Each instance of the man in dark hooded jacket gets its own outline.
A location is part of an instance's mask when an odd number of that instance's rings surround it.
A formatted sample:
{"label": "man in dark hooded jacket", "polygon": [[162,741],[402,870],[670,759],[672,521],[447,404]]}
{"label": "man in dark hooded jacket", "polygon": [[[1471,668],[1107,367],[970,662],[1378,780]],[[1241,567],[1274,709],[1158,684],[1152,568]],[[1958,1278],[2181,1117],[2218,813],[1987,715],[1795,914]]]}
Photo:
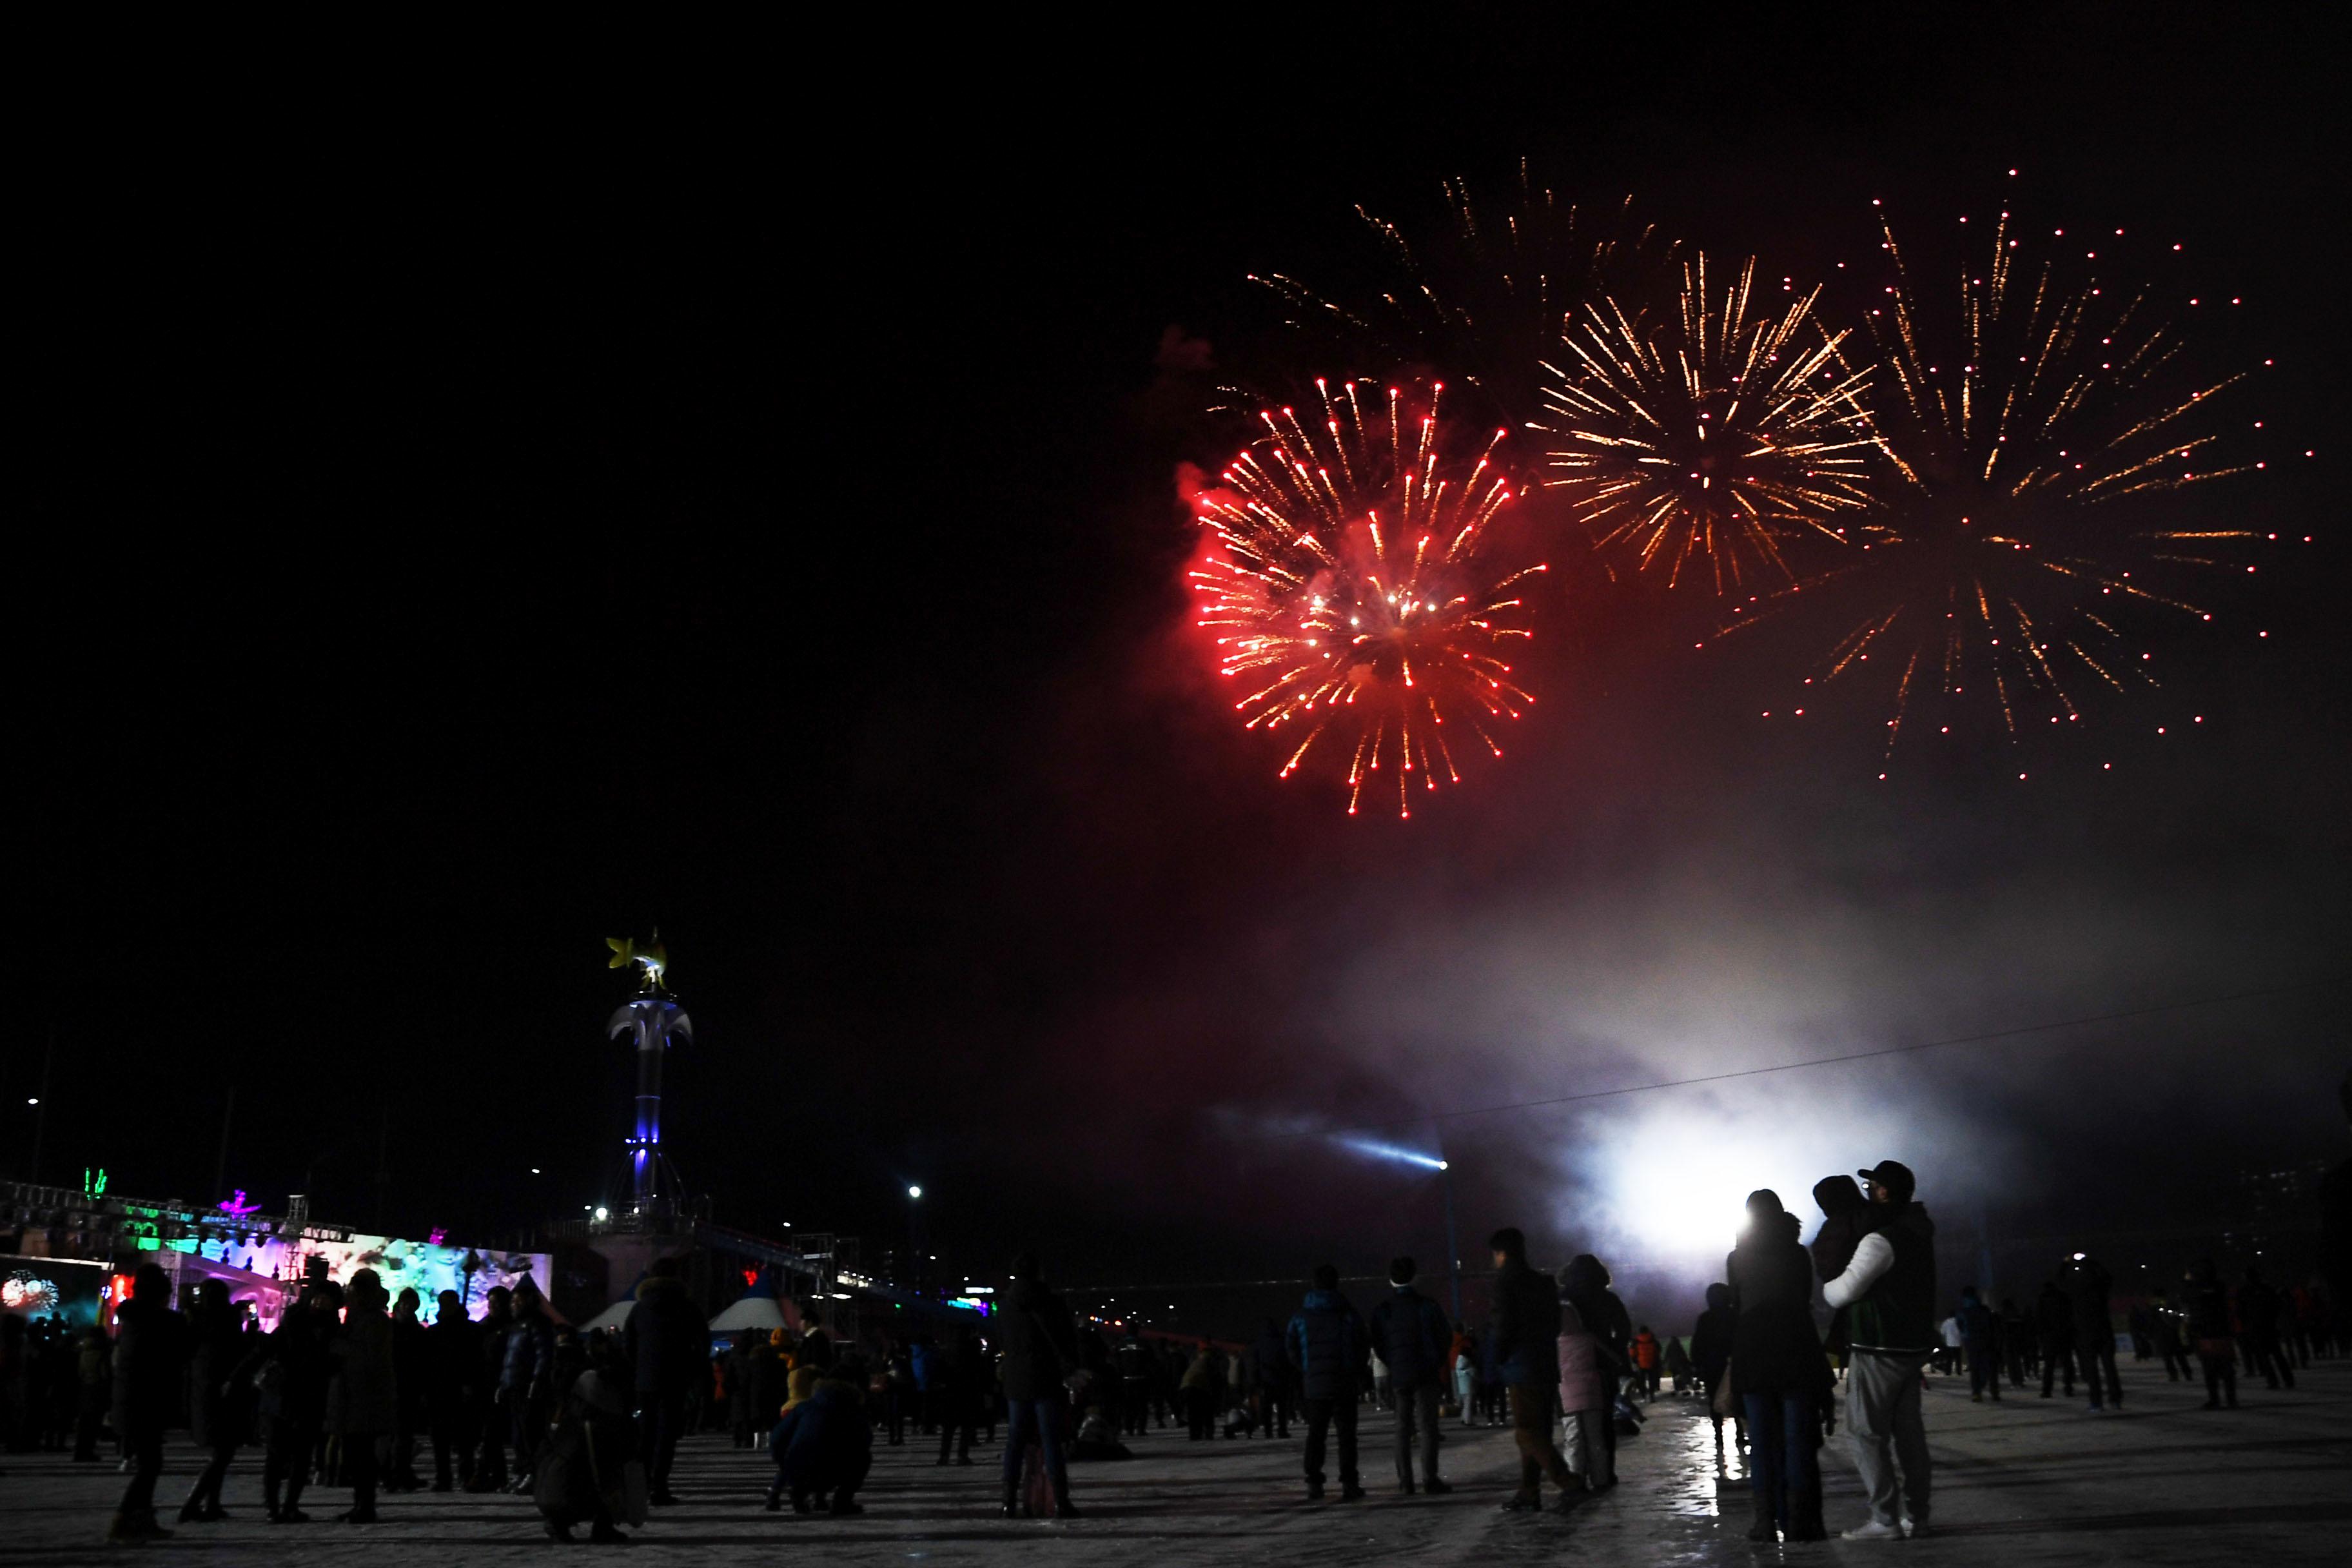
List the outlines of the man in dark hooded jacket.
{"label": "man in dark hooded jacket", "polygon": [[1414,1491],[1412,1441],[1419,1435],[1423,1487],[1431,1494],[1444,1494],[1452,1489],[1438,1475],[1438,1409],[1451,1333],[1443,1311],[1435,1302],[1414,1289],[1417,1267],[1410,1257],[1391,1260],[1391,1294],[1375,1308],[1370,1323],[1371,1344],[1389,1369],[1397,1415],[1395,1459],[1401,1489],[1409,1495]]}
{"label": "man in dark hooded jacket", "polygon": [[[2066,1274],[2065,1291],[2070,1304],[2076,1358],[2087,1388],[2089,1408],[2101,1411],[2108,1402],[2120,1410],[2123,1398],[2115,1355],[2115,1333],[2110,1299],[2112,1279],[2108,1269],[2086,1254],[2075,1253]],[[2102,1396],[2101,1373],[2105,1370],[2105,1399]]]}
{"label": "man in dark hooded jacket", "polygon": [[1063,1380],[1079,1366],[1076,1326],[1067,1305],[1038,1278],[1039,1265],[1035,1256],[1025,1253],[1016,1258],[995,1319],[1003,1339],[1000,1368],[1007,1411],[1007,1432],[1003,1458],[1003,1516],[1020,1517],[1023,1468],[1029,1442],[1037,1442],[1055,1502],[1056,1517],[1074,1517],[1064,1449],[1064,1419],[1069,1405]]}
{"label": "man in dark hooded jacket", "polygon": [[1871,1194],[1870,1226],[1844,1271],[1824,1287],[1823,1297],[1832,1308],[1850,1306],[1851,1368],[1848,1380],[1847,1421],[1858,1470],[1870,1498],[1871,1519],[1844,1533],[1847,1540],[1907,1538],[1927,1530],[1932,1474],[1921,1413],[1920,1368],[1937,1346],[1934,1229],[1924,1205],[1914,1201],[1915,1179],[1908,1167],[1890,1159],[1860,1174]]}
{"label": "man in dark hooded jacket", "polygon": [[1531,1510],[1540,1507],[1539,1482],[1548,1476],[1561,1495],[1563,1508],[1572,1506],[1584,1491],[1583,1482],[1570,1472],[1552,1438],[1552,1413],[1559,1380],[1559,1341],[1561,1321],[1559,1289],[1549,1274],[1530,1267],[1526,1258],[1524,1236],[1517,1227],[1506,1227],[1494,1233],[1489,1244],[1497,1273],[1494,1288],[1495,1309],[1489,1336],[1491,1356],[1507,1394],[1516,1445],[1520,1456],[1520,1485],[1504,1505],[1507,1510]]}
{"label": "man in dark hooded jacket", "polygon": [[[1841,1174],[1822,1179],[1812,1187],[1812,1196],[1825,1217],[1810,1247],[1817,1278],[1825,1284],[1843,1272],[1870,1226],[1870,1203],[1853,1177]],[[1849,1310],[1842,1308],[1833,1312],[1823,1344],[1831,1355],[1844,1359],[1850,1352]]]}
{"label": "man in dark hooded jacket", "polygon": [[1313,1269],[1311,1288],[1287,1330],[1286,1350],[1302,1394],[1303,1415],[1307,1427],[1304,1461],[1309,1500],[1319,1500],[1324,1495],[1327,1434],[1336,1426],[1342,1501],[1364,1497],[1358,1468],[1357,1410],[1363,1391],[1369,1384],[1369,1334],[1361,1317],[1339,1291],[1337,1267],[1323,1263]]}
{"label": "man in dark hooded jacket", "polygon": [[655,1258],[623,1328],[625,1351],[635,1370],[641,1456],[646,1472],[650,1503],[667,1506],[677,1501],[668,1486],[677,1444],[685,1430],[687,1395],[695,1380],[709,1376],[709,1333],[704,1317],[686,1289],[675,1258]]}

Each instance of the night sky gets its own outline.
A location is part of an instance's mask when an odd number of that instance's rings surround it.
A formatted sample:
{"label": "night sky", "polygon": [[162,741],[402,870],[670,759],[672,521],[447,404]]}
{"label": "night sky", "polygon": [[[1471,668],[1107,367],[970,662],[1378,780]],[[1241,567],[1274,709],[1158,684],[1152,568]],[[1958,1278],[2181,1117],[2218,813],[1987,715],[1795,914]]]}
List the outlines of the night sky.
{"label": "night sky", "polygon": [[[2343,92],[2305,7],[1866,7],[1709,26],[1582,8],[1357,9],[1326,26],[1202,8],[1125,13],[1118,28],[822,38],[476,58],[296,89],[257,71],[164,97],[110,78],[22,149],[17,320],[18,1016],[0,1065],[10,1174],[27,1172],[44,1036],[57,1039],[42,1174],[208,1202],[230,1088],[229,1184],[354,1225],[470,1237],[580,1212],[617,1177],[631,1066],[599,1026],[625,991],[600,939],[659,927],[700,1037],[670,1059],[669,1149],[723,1223],[902,1237],[908,1182],[926,1186],[933,1245],[975,1271],[1034,1244],[1066,1281],[1238,1279],[1442,1250],[1429,1177],[1283,1131],[1342,1127],[2343,976],[2348,942],[2343,534]],[[1353,205],[1425,223],[1444,176],[1500,195],[1521,160],[1569,199],[1635,208],[1666,237],[1805,277],[1875,248],[1869,200],[1963,212],[2013,165],[2036,213],[2172,234],[2243,308],[2225,342],[2279,359],[2258,401],[2296,460],[2209,505],[2315,542],[2226,595],[2218,633],[2167,633],[2165,690],[2099,704],[2095,742],[2021,762],[2001,742],[1881,784],[1868,704],[1770,725],[1763,663],[1696,663],[1678,608],[1570,573],[1513,754],[1407,822],[1346,816],[1330,780],[1293,780],[1230,721],[1187,621],[1176,465],[1229,455],[1200,408],[1216,382],[1284,353],[1256,269],[1349,282],[1363,253]],[[1551,1261],[1570,1243],[1639,1260],[1720,1253],[1746,1189],[1904,1157],[1930,1204],[2020,1232],[2105,1232],[2217,1215],[2240,1168],[2341,1158],[2342,987],[1873,1063],[1391,1132],[1454,1160],[1465,1234],[1520,1222]]]}

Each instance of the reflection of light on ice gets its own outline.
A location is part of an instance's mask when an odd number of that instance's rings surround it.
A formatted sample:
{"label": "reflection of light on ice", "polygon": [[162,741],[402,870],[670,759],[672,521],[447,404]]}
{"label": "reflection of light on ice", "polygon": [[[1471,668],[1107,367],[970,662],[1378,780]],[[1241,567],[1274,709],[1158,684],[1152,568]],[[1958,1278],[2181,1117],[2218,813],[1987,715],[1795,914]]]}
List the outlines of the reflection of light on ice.
{"label": "reflection of light on ice", "polygon": [[1673,1422],[1659,1418],[1670,1405],[1663,1401],[1646,1407],[1653,1417],[1646,1436],[1657,1438],[1669,1458],[1671,1474],[1665,1490],[1669,1507],[1679,1515],[1714,1519],[1727,1516],[1724,1497],[1730,1496],[1736,1511],[1748,1489],[1745,1456],[1738,1449],[1731,1420],[1725,1421],[1722,1451],[1717,1451],[1713,1424],[1704,1406],[1694,1400]]}

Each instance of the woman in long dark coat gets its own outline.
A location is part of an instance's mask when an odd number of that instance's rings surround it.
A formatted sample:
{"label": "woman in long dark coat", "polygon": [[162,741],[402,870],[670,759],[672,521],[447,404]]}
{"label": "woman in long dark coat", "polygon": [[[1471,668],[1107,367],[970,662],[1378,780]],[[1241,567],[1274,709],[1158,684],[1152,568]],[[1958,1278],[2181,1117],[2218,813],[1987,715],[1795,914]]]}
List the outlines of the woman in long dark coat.
{"label": "woman in long dark coat", "polygon": [[354,1525],[375,1522],[379,1442],[395,1429],[397,1386],[393,1323],[385,1309],[390,1300],[373,1268],[357,1270],[350,1283],[343,1331],[332,1348],[338,1398],[333,1406],[333,1429],[342,1441],[343,1461],[353,1489],[353,1508],[339,1518]]}
{"label": "woman in long dark coat", "polygon": [[1814,1268],[1798,1241],[1799,1225],[1770,1190],[1759,1190],[1748,1199],[1748,1222],[1726,1266],[1736,1315],[1729,1375],[1747,1414],[1755,1513],[1747,1538],[1769,1542],[1780,1531],[1795,1542],[1824,1539],[1817,1457],[1822,1402],[1832,1382],[1811,1313]]}

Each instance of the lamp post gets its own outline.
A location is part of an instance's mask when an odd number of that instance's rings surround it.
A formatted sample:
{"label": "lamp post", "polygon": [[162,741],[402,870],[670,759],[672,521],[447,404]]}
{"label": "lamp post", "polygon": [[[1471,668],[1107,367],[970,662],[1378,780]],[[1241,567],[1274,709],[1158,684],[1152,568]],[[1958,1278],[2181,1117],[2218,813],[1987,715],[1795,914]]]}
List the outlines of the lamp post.
{"label": "lamp post", "polygon": [[1450,1173],[1450,1162],[1441,1160],[1437,1165],[1443,1184],[1446,1224],[1447,1257],[1453,1321],[1458,1324],[1463,1321],[1463,1315],[1454,1191]]}
{"label": "lamp post", "polygon": [[920,1294],[924,1271],[925,1244],[921,1221],[920,1202],[923,1196],[923,1188],[919,1184],[909,1184],[907,1189],[908,1203],[908,1237],[910,1254],[909,1285],[914,1293]]}

